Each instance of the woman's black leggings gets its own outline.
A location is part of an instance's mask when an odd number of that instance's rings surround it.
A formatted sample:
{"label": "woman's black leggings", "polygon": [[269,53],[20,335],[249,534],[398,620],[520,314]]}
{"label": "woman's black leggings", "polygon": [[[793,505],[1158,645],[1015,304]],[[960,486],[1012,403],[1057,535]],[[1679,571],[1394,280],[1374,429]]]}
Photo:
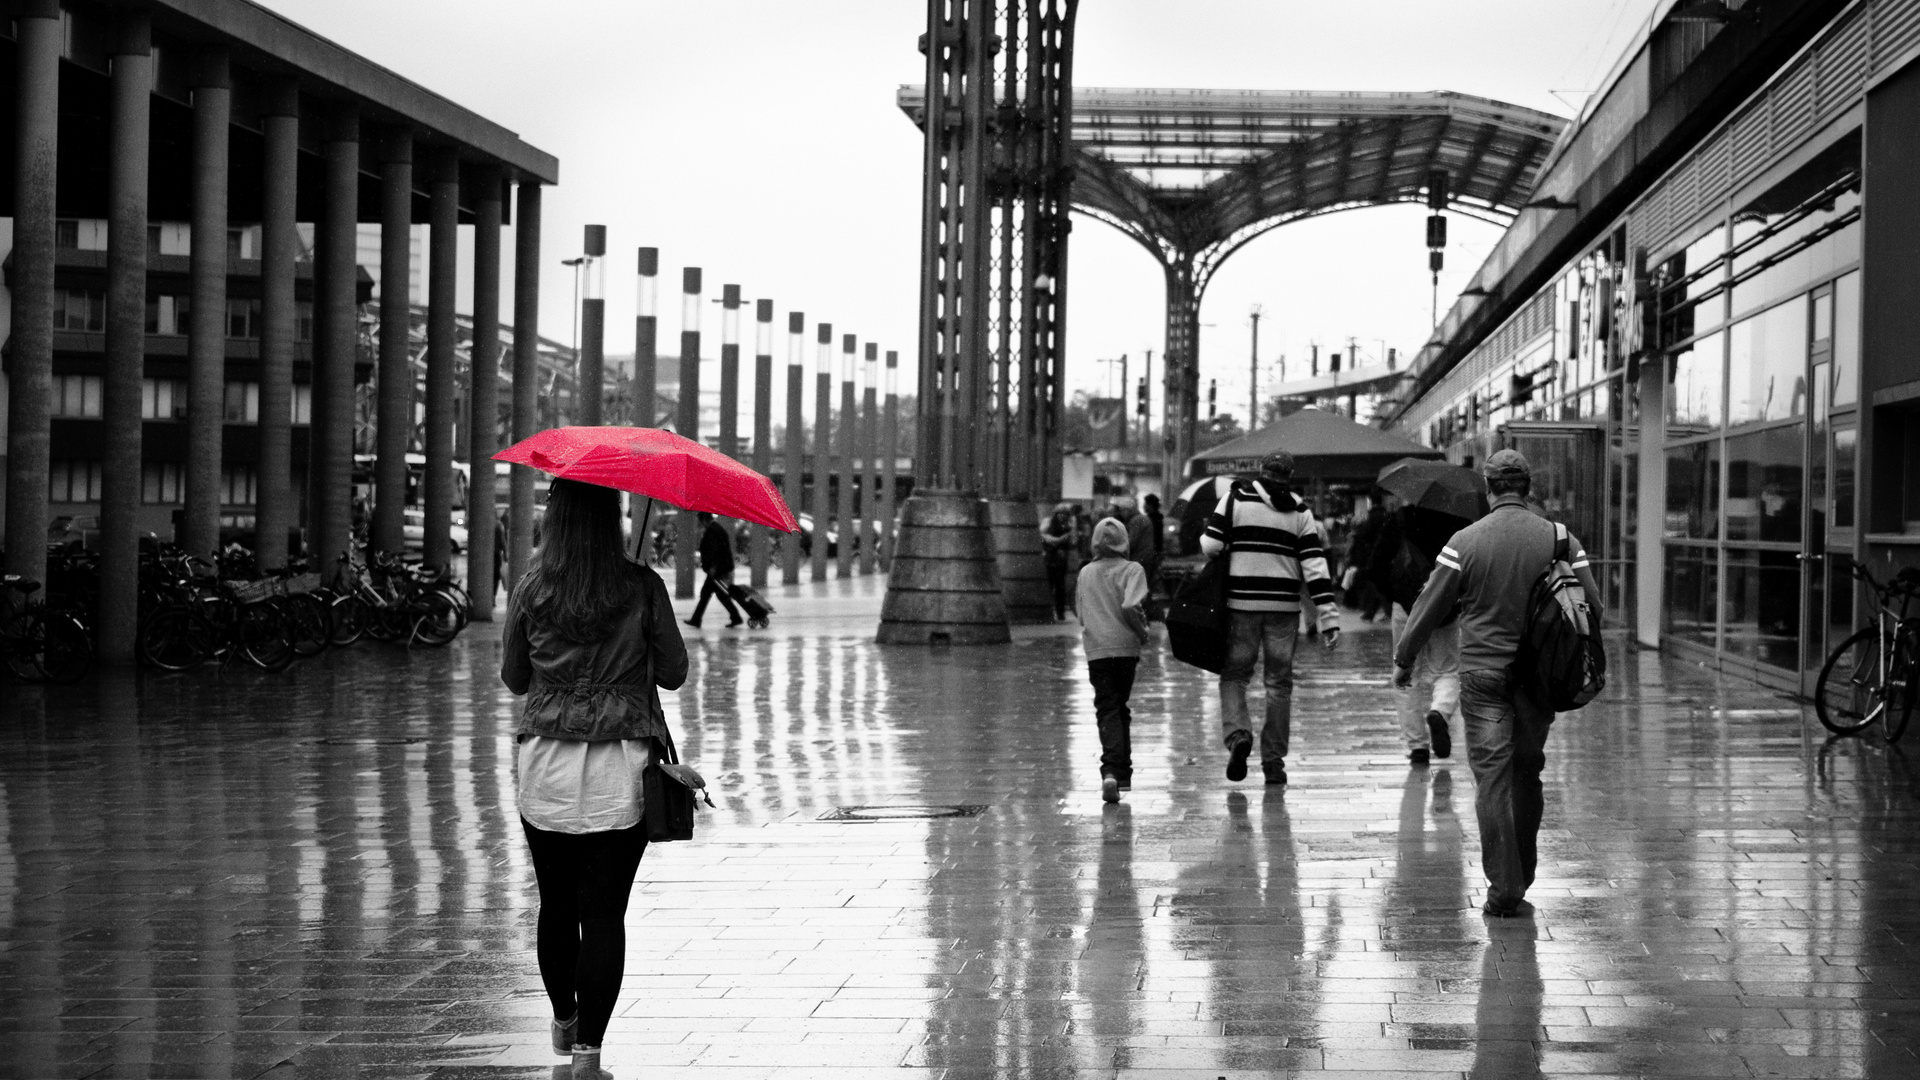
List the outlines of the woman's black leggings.
{"label": "woman's black leggings", "polygon": [[540,893],[536,952],[541,974],[557,1020],[578,1014],[577,1043],[590,1046],[601,1045],[621,987],[625,955],[624,918],[633,881],[647,844],[644,821],[628,829],[578,834],[549,832],[523,821]]}

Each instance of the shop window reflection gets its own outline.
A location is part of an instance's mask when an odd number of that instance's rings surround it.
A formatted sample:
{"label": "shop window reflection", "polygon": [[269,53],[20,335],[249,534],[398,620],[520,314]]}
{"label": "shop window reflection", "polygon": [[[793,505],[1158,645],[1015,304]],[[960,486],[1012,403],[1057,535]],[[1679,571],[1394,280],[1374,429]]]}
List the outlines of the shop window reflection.
{"label": "shop window reflection", "polygon": [[1807,405],[1806,367],[1807,363],[1808,304],[1802,297],[1735,324],[1729,332],[1728,394],[1728,422],[1730,426],[1804,415]]}
{"label": "shop window reflection", "polygon": [[1717,574],[1717,551],[1710,547],[1668,545],[1666,550],[1665,583],[1665,631],[1668,635],[1713,647],[1716,638]]}
{"label": "shop window reflection", "polygon": [[1725,375],[1722,333],[1714,333],[1675,352],[1669,359],[1670,401],[1668,416],[1669,435],[1677,437],[1701,433],[1721,426]]}
{"label": "shop window reflection", "polygon": [[1834,323],[1832,343],[1833,383],[1833,402],[1836,407],[1854,405],[1858,399],[1858,364],[1860,352],[1860,274],[1856,272],[1839,277],[1834,284]]}
{"label": "shop window reflection", "polygon": [[1777,667],[1793,669],[1799,665],[1800,569],[1794,552],[1728,548],[1726,564],[1726,623],[1722,647],[1727,653],[1755,660]]}
{"label": "shop window reflection", "polygon": [[1665,536],[1670,539],[1716,540],[1719,536],[1720,473],[1719,469],[1720,449],[1718,442],[1712,441],[1667,450],[1667,476]]}
{"label": "shop window reflection", "polygon": [[1833,434],[1832,469],[1832,527],[1838,529],[1855,528],[1857,429],[1851,425],[1843,427],[1836,426]]}
{"label": "shop window reflection", "polygon": [[1801,514],[1803,495],[1803,425],[1793,424],[1727,439],[1726,537],[1731,541],[1765,541],[1798,544],[1802,539]]}

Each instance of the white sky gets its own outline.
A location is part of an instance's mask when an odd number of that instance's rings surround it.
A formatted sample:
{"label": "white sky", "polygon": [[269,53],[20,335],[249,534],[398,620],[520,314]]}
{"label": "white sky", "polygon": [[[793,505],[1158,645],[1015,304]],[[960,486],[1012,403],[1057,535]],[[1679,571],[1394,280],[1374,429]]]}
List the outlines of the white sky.
{"label": "white sky", "polygon": [[[561,160],[561,184],[545,194],[543,334],[569,339],[572,275],[558,260],[578,254],[585,222],[609,226],[608,353],[631,352],[635,247],[660,248],[663,352],[679,333],[679,268],[703,266],[710,295],[728,281],[776,302],[782,359],[786,313],[796,308],[817,319],[913,358],[919,249],[920,134],[893,103],[898,84],[922,82],[925,5],[905,0],[666,2],[659,0],[264,0],[291,19],[501,124]],[[1079,12],[1074,81],[1081,86],[1460,91],[1569,115],[1649,16],[1657,0],[1360,0],[1315,4],[1245,0],[1085,0]],[[1275,381],[1282,352],[1293,375],[1313,342],[1344,352],[1352,336],[1370,361],[1388,345],[1410,355],[1431,330],[1422,206],[1396,206],[1335,215],[1283,227],[1240,250],[1217,275],[1202,306],[1202,380],[1219,379],[1220,410],[1246,415],[1250,305],[1261,304],[1262,385]],[[1107,386],[1105,358],[1128,352],[1136,382],[1144,350],[1153,349],[1157,385],[1164,313],[1160,267],[1144,250],[1102,223],[1076,216],[1070,249],[1068,384],[1075,389]],[[1498,237],[1497,228],[1453,214],[1440,305],[1443,312]],[[717,354],[718,310],[708,304],[707,339]]]}

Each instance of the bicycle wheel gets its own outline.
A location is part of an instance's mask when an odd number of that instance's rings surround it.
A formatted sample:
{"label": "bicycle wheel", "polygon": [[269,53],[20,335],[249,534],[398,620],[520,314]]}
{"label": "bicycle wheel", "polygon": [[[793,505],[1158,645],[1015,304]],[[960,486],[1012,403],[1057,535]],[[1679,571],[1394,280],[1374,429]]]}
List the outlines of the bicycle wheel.
{"label": "bicycle wheel", "polygon": [[329,605],[330,640],[332,645],[339,647],[351,646],[363,636],[370,620],[371,610],[365,600],[357,596],[348,595],[333,599]]}
{"label": "bicycle wheel", "polygon": [[240,605],[232,614],[231,632],[241,655],[256,666],[270,672],[284,671],[295,657],[293,642],[286,621],[278,608],[264,603]]}
{"label": "bicycle wheel", "polygon": [[1914,636],[1908,632],[1896,636],[1896,645],[1889,663],[1888,691],[1883,733],[1888,743],[1897,742],[1906,729],[1920,695],[1920,656],[1916,655],[1917,644]]}
{"label": "bicycle wheel", "polygon": [[443,646],[451,642],[463,627],[464,623],[452,598],[437,590],[422,594],[411,606],[413,615],[410,641],[432,646]]}
{"label": "bicycle wheel", "polygon": [[1828,730],[1841,735],[1857,733],[1885,714],[1887,702],[1883,681],[1883,636],[1877,627],[1867,627],[1856,632],[1836,647],[1824,665],[1816,685],[1814,700],[1817,716]]}
{"label": "bicycle wheel", "polygon": [[324,651],[330,643],[331,627],[330,614],[323,604],[309,594],[296,594],[285,598],[282,606],[294,654],[299,657],[310,657]]}
{"label": "bicycle wheel", "polygon": [[80,681],[90,670],[92,655],[92,641],[84,626],[73,616],[60,612],[38,613],[44,628],[42,650],[39,663],[43,677],[53,683],[68,684]]}
{"label": "bicycle wheel", "polygon": [[6,616],[0,626],[0,652],[4,652],[7,669],[17,680],[34,681],[41,677],[39,660],[43,645],[44,628],[30,611],[23,610]]}
{"label": "bicycle wheel", "polygon": [[189,670],[204,663],[209,658],[213,632],[211,625],[190,608],[179,604],[166,604],[155,609],[142,624],[138,633],[138,653],[143,662],[162,670],[176,672]]}

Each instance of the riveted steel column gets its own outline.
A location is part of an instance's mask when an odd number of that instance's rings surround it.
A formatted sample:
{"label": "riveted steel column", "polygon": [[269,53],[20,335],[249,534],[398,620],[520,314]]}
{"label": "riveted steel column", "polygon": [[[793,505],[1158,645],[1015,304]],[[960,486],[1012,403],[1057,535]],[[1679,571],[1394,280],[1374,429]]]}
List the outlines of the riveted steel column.
{"label": "riveted steel column", "polygon": [[[144,368],[150,108],[154,78],[149,16],[143,10],[120,11],[111,63],[108,177],[108,233],[104,376],[102,402],[103,448],[99,596],[96,641],[99,658],[108,663],[132,662],[138,614],[138,516],[141,499],[142,442],[141,387]],[[211,555],[211,547],[193,554]],[[44,550],[44,533],[36,542]]]}
{"label": "riveted steel column", "polygon": [[814,525],[810,554],[812,582],[826,581],[827,573],[830,463],[832,325],[820,322],[817,326],[815,413],[810,472],[812,487],[807,501]]}
{"label": "riveted steel column", "polygon": [[296,227],[298,126],[298,87],[291,79],[272,82],[264,90],[261,112],[263,143],[261,248],[260,265],[262,278],[260,444],[256,488],[256,559],[262,573],[286,567],[289,531],[293,526],[291,443],[293,350],[295,333],[295,269],[299,243]]}
{"label": "riveted steel column", "polygon": [[[804,508],[805,432],[803,400],[804,388],[804,313],[795,311],[789,313],[788,328],[789,339],[786,392],[786,421],[784,437],[784,494],[789,507],[797,516]],[[783,584],[794,585],[800,581],[801,535],[793,534],[782,538],[781,555]]]}
{"label": "riveted steel column", "polygon": [[859,555],[860,573],[870,575],[876,571],[876,554],[880,533],[877,523],[879,472],[877,457],[877,377],[878,346],[869,342],[865,347],[862,410],[859,444],[863,467],[860,486],[861,545]]}
{"label": "riveted steel column", "polygon": [[586,261],[582,264],[581,335],[577,369],[577,424],[596,426],[604,424],[604,344],[605,306],[603,282],[606,245],[606,226],[589,224],[584,229],[584,253]]}
{"label": "riveted steel column", "polygon": [[339,560],[352,543],[351,485],[354,369],[357,350],[356,235],[359,164],[359,118],[356,106],[332,105],[324,121],[324,183],[315,254],[315,332],[308,493],[308,546],[315,568],[325,580],[334,581],[341,568]]}
{"label": "riveted steel column", "polygon": [[473,202],[474,226],[472,326],[468,390],[470,486],[467,501],[468,544],[467,553],[467,588],[474,602],[472,618],[491,622],[496,591],[497,562],[501,555],[496,546],[498,511],[497,477],[493,455],[499,448],[499,421],[498,398],[500,358],[499,310],[500,302],[500,254],[503,207],[503,183],[498,167],[489,165],[476,169]]}
{"label": "riveted steel column", "polygon": [[857,366],[857,344],[855,335],[847,334],[843,336],[841,376],[841,392],[838,466],[836,470],[838,487],[837,512],[839,541],[836,556],[837,577],[844,579],[853,573],[855,548],[860,539],[855,518],[855,486],[858,467],[855,463],[858,421],[854,379]]}
{"label": "riveted steel column", "polygon": [[231,101],[228,54],[224,48],[210,47],[201,52],[193,97],[193,184],[191,218],[187,457],[184,480],[183,548],[196,555],[208,555],[218,546],[221,505],[227,332],[228,220],[227,203]]}
{"label": "riveted steel column", "polygon": [[[676,428],[679,435],[699,443],[700,339],[702,276],[700,267],[683,269],[683,310]],[[675,595],[679,598],[691,598],[694,594],[694,566],[700,530],[696,515],[683,511],[676,516]]]}
{"label": "riveted steel column", "polygon": [[658,427],[661,418],[658,396],[657,343],[657,293],[658,253],[656,248],[643,247],[638,249],[638,277],[636,303],[636,337],[632,423],[644,427]]}
{"label": "riveted steel column", "polygon": [[5,570],[39,581],[45,581],[49,479],[54,245],[59,104],[59,69],[63,32],[58,0],[30,0],[15,5],[14,229],[10,271],[11,323],[9,340]]}
{"label": "riveted steel column", "polygon": [[405,458],[412,441],[416,379],[411,356],[411,235],[414,190],[413,135],[406,128],[386,131],[382,143],[379,305],[379,344],[377,374],[375,498],[370,540],[373,549],[398,556],[404,549],[404,510],[408,497],[408,472]]}
{"label": "riveted steel column", "polygon": [[[770,476],[772,463],[771,426],[771,383],[772,379],[773,303],[768,298],[756,301],[756,349],[754,373],[752,452],[752,467],[764,476]],[[750,535],[750,584],[757,589],[767,586],[772,534],[767,526],[755,526]]]}
{"label": "riveted steel column", "polygon": [[450,150],[436,153],[429,184],[430,250],[428,261],[428,294],[424,444],[423,563],[442,571],[451,567],[451,521],[455,481],[453,468],[455,367],[458,228],[460,188],[459,160]]}
{"label": "riveted steel column", "polygon": [[722,454],[735,458],[739,457],[738,434],[739,372],[740,363],[739,324],[741,301],[741,290],[739,285],[724,285],[722,304],[722,343],[720,360],[719,450]]}
{"label": "riveted steel column", "polygon": [[894,526],[897,478],[898,440],[898,352],[890,350],[885,355],[885,387],[884,410],[880,433],[881,456],[880,511],[882,571],[889,572],[894,549]]}
{"label": "riveted steel column", "polygon": [[[518,443],[539,431],[539,400],[538,328],[541,209],[541,184],[524,178],[519,184],[515,226],[516,232],[514,299],[514,346],[512,372],[512,440]],[[532,553],[536,471],[527,465],[513,465],[510,474],[508,587],[517,584],[529,567]]]}

